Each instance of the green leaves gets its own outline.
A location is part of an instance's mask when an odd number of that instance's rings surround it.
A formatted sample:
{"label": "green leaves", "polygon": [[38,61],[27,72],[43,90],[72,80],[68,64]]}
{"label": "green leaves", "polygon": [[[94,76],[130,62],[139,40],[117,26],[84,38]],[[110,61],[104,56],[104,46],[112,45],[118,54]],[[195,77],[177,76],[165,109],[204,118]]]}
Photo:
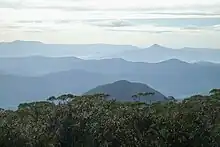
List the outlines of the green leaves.
{"label": "green leaves", "polygon": [[[197,95],[178,103],[174,98],[170,98],[170,101],[163,103],[157,103],[149,104],[137,102],[118,102],[114,100],[107,101],[108,94],[101,94],[82,96],[76,96],[68,94],[57,97],[51,97],[46,101],[20,104],[17,111],[11,111],[0,109],[0,147],[9,147],[13,146],[18,147],[92,147],[177,147],[199,147],[203,146],[208,147],[220,146],[220,106],[218,90],[214,90],[207,96]],[[133,97],[148,95],[148,93],[142,93]]]}

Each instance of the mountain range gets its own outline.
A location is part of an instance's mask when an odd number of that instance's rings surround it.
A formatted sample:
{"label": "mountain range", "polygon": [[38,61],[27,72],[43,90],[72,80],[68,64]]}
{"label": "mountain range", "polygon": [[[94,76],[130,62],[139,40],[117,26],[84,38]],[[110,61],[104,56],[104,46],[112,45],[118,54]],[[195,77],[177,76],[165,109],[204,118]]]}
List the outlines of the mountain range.
{"label": "mountain range", "polygon": [[109,74],[114,74],[118,75],[123,74],[150,74],[148,73],[157,74],[162,73],[164,74],[174,72],[180,73],[182,72],[204,70],[206,73],[208,69],[210,73],[211,72],[219,69],[220,64],[216,63],[206,62],[200,62],[190,63],[176,59],[171,59],[157,63],[137,62],[128,61],[120,58],[103,59],[95,60],[84,60],[79,58],[73,57],[54,57],[32,56],[28,57],[8,57],[0,58],[0,73],[15,75],[22,76],[32,76],[30,77],[42,76],[53,73],[56,73],[64,71],[68,71],[73,69],[78,70],[82,70],[96,73]]}
{"label": "mountain range", "polygon": [[188,63],[177,59],[172,59],[156,63],[136,62],[127,61],[123,59],[119,58],[95,60],[85,60],[74,57],[48,57],[32,56],[30,57],[20,57],[0,58],[0,94],[1,102],[0,106],[12,105],[16,105],[21,102],[36,100],[42,100],[52,95],[59,95],[65,93],[82,94],[99,85],[102,85],[114,82],[120,80],[126,80],[146,84],[162,93],[166,96],[173,96],[176,98],[183,98],[195,94],[207,94],[211,89],[220,87],[220,64],[205,62]]}
{"label": "mountain range", "polygon": [[85,59],[92,59],[115,58],[122,58],[126,60],[140,62],[152,62],[154,63],[159,62],[173,58],[188,62],[194,62],[203,61],[216,62],[220,63],[220,59],[219,57],[220,53],[220,49],[198,48],[184,47],[180,49],[176,49],[160,46],[162,45],[155,44],[147,48],[140,48],[135,46],[129,45],[122,45],[100,44],[45,44],[40,42],[28,41],[13,41],[15,42],[4,43],[0,43],[0,57],[14,57],[35,56],[39,56],[60,57],[73,56]]}
{"label": "mountain range", "polygon": [[220,87],[220,57],[220,50],[216,49],[194,48],[187,47],[180,49],[174,49],[161,46],[156,44],[146,48],[141,48],[129,45],[90,44],[71,44],[67,45],[59,44],[45,44],[40,42],[26,41],[15,41],[7,43],[0,43],[0,97],[1,99],[0,106],[13,106],[22,102],[31,101],[42,100],[52,95],[58,95],[66,93],[71,93],[79,95],[84,93],[98,86],[107,84],[122,80],[126,80],[131,82],[142,83],[148,85],[154,89],[156,89],[166,96],[173,96],[176,98],[184,98],[194,94],[207,94],[211,89]]}
{"label": "mountain range", "polygon": [[164,47],[160,45],[156,44],[153,45],[147,48],[138,50],[131,50],[125,51],[121,53],[116,55],[116,54],[112,57],[118,57],[131,61],[150,62],[159,62],[173,58],[188,62],[208,61],[213,62],[218,62],[219,64],[220,60],[219,56],[220,54],[220,50],[218,49],[198,48],[194,48],[186,47],[179,49],[175,49]]}
{"label": "mountain range", "polygon": [[18,41],[8,42],[4,42],[0,43],[0,57],[17,57],[38,56],[59,57],[64,57],[73,56],[88,59],[92,58],[93,59],[121,52],[128,50],[139,49],[139,48],[134,46],[128,45],[121,45],[101,44],[46,44],[41,42],[35,41],[28,41],[16,40]]}

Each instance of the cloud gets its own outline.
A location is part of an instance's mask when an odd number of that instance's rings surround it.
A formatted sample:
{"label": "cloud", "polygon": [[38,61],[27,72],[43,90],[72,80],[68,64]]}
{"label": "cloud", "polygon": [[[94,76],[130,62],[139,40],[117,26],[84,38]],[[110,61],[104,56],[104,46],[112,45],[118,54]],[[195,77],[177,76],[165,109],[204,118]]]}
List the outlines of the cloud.
{"label": "cloud", "polygon": [[214,25],[213,28],[215,31],[220,31],[220,24],[218,25]]}
{"label": "cloud", "polygon": [[6,26],[0,26],[1,29],[18,29],[22,28],[22,26],[16,25],[8,25]]}
{"label": "cloud", "polygon": [[27,6],[23,8],[30,9],[49,9],[56,10],[71,11],[96,11],[99,9],[92,8],[81,6]]}
{"label": "cloud", "polygon": [[83,1],[83,0],[47,0],[0,0],[0,8],[4,8],[21,9],[50,9],[55,10],[72,11],[90,11],[95,10],[97,9],[86,6],[78,4],[76,3]]}
{"label": "cloud", "polygon": [[30,20],[25,20],[25,19],[5,24],[1,23],[0,28],[2,30],[15,30],[27,32],[40,32],[63,31],[68,32],[79,28],[88,27],[93,30],[105,31],[124,32],[143,32],[154,34],[170,33],[177,32],[198,32],[202,30],[205,31],[220,31],[219,23],[220,25],[220,19],[214,18],[213,19],[207,18],[200,19],[186,18],[173,18],[171,19],[123,19],[92,19],[86,20],[84,19],[80,20],[68,19],[62,19],[40,20],[36,19]]}
{"label": "cloud", "polygon": [[152,25],[160,27],[175,27],[179,28],[184,27],[191,27],[198,26],[203,27],[212,26],[220,24],[220,17],[216,17],[212,18],[160,18],[142,19],[129,19],[127,20],[135,24],[144,25]]}
{"label": "cloud", "polygon": [[202,28],[203,27],[195,26],[186,26],[188,27],[184,27],[180,29],[187,30],[201,30]]}
{"label": "cloud", "polygon": [[45,23],[44,25],[44,22],[38,23],[32,23],[32,21],[28,21],[28,20],[26,21],[19,21],[14,23],[6,24],[0,24],[0,32],[3,31],[10,31],[27,32],[43,32],[58,31],[63,29],[57,28],[57,26],[52,24],[53,23]]}
{"label": "cloud", "polygon": [[[164,1],[158,0],[151,1],[141,0],[135,0],[134,3],[127,2],[127,0],[113,0],[109,1],[105,0],[0,0],[0,8],[4,8],[25,9],[53,9],[67,11],[98,11],[96,10],[105,11],[133,11],[138,12],[145,11],[143,12],[157,11],[174,10],[178,12],[188,10],[197,10],[201,12],[212,12],[217,10],[219,13],[220,1],[218,0],[201,1],[199,0],[188,0],[180,1],[168,0]],[[196,15],[202,15],[198,13]]]}
{"label": "cloud", "polygon": [[182,30],[195,31],[215,31],[213,32],[218,31],[220,31],[220,23],[219,25],[205,26],[189,26],[181,28]]}
{"label": "cloud", "polygon": [[86,22],[88,23],[88,24],[101,27],[121,27],[132,26],[134,25],[130,22],[125,20],[91,20]]}
{"label": "cloud", "polygon": [[108,29],[110,31],[124,32],[138,32],[145,33],[158,34],[167,33],[171,33],[174,31],[158,31],[154,30],[156,31],[152,30],[153,31],[147,30],[138,30],[126,29],[122,30]]}
{"label": "cloud", "polygon": [[0,8],[11,8],[15,9],[23,7],[23,4],[21,0],[0,0]]}
{"label": "cloud", "polygon": [[68,24],[74,22],[79,22],[77,20],[65,19],[60,19],[62,20],[56,19],[58,20],[20,20],[15,22],[15,23],[24,24],[41,24],[48,23],[63,24]]}
{"label": "cloud", "polygon": [[202,12],[143,12],[143,14],[150,14],[163,15],[167,15],[182,16],[220,16],[220,13],[218,12],[214,13]]}
{"label": "cloud", "polygon": [[40,24],[44,22],[41,20],[20,20],[15,22],[18,22],[16,23],[27,24],[31,24],[29,23],[33,24],[32,23]]}
{"label": "cloud", "polygon": [[220,24],[200,25],[188,25],[178,26],[172,25],[168,26],[164,25],[165,26],[150,24],[145,22],[141,24],[128,27],[119,28],[115,28],[105,29],[109,31],[122,32],[131,32],[149,33],[154,34],[171,33],[178,33],[176,32],[182,33],[184,32],[195,33],[207,31],[216,32],[216,31],[220,31]]}
{"label": "cloud", "polygon": [[65,19],[66,20],[62,19],[64,20],[54,20],[54,23],[57,24],[68,24],[76,22],[80,22],[77,20]]}
{"label": "cloud", "polygon": [[33,33],[42,33],[44,31],[40,30],[25,30],[22,32]]}
{"label": "cloud", "polygon": [[143,33],[158,34],[166,33],[170,33],[175,32],[180,30],[179,28],[171,27],[163,27],[147,24],[143,24],[141,25],[131,26],[127,27],[117,28],[109,28],[105,29],[108,31],[121,32],[127,32],[134,33],[132,32]]}

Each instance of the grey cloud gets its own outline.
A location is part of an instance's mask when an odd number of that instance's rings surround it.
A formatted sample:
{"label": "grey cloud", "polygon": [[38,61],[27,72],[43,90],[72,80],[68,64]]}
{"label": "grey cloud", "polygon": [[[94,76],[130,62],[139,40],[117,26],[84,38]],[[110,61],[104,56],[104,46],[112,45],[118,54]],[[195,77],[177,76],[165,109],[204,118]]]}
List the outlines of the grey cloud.
{"label": "grey cloud", "polygon": [[56,30],[56,32],[60,30],[56,29],[54,29],[46,27],[27,27],[21,30],[22,32],[35,33],[51,32],[55,32]]}
{"label": "grey cloud", "polygon": [[66,19],[68,20],[24,20],[16,21],[17,23],[26,24],[41,24],[46,22],[58,24],[64,24],[74,22],[76,22],[76,20],[72,20]]}
{"label": "grey cloud", "polygon": [[95,9],[81,6],[28,6],[30,7],[25,7],[27,8],[42,9],[56,9],[66,11],[94,11],[98,9]]}
{"label": "grey cloud", "polygon": [[49,31],[58,31],[58,29],[53,28],[46,26],[40,26],[42,27],[36,26],[30,26],[25,28],[27,29],[25,30],[34,31],[42,31],[40,32]]}
{"label": "grey cloud", "polygon": [[157,34],[168,33],[172,33],[181,31],[181,30],[196,32],[203,30],[214,31],[220,31],[220,29],[216,29],[209,27],[203,27],[205,28],[199,27],[182,27],[184,28],[180,28],[179,30],[174,30],[170,31],[172,30],[162,31],[158,31],[154,30],[156,31],[152,30],[153,31],[147,30],[136,30],[128,29],[126,30],[122,29],[124,30],[109,29],[108,29],[109,31],[124,32],[139,32],[146,33]]}
{"label": "grey cloud", "polygon": [[81,6],[28,6],[21,3],[17,4],[13,3],[4,3],[0,2],[0,8],[5,8],[20,9],[52,9],[66,11],[96,11],[97,9],[90,8]]}
{"label": "grey cloud", "polygon": [[143,30],[134,30],[130,29],[124,30],[125,29],[121,30],[111,29],[106,29],[110,31],[123,32],[142,32],[145,33],[143,32],[154,34],[158,34],[167,33],[171,33],[174,31],[157,31]]}
{"label": "grey cloud", "polygon": [[146,12],[141,14],[151,14],[166,15],[174,15],[178,16],[180,15],[183,16],[181,15],[189,16],[193,16],[191,15],[198,16],[219,16],[220,14],[220,13],[216,12],[217,13],[208,13],[194,12]]}
{"label": "grey cloud", "polygon": [[91,21],[87,21],[88,24],[101,27],[121,27],[132,26],[135,25],[130,22],[131,21],[121,20],[91,20],[93,21],[89,20]]}
{"label": "grey cloud", "polygon": [[207,27],[216,25],[220,24],[220,17],[215,17],[199,18],[200,17],[196,18],[184,17],[186,18],[162,18],[144,19],[127,19],[131,22],[138,24],[148,24],[153,25],[159,27],[169,27],[182,28],[189,27],[189,30],[192,27]]}
{"label": "grey cloud", "polygon": [[9,25],[2,28],[14,29],[18,29],[23,27],[22,26],[16,25]]}
{"label": "grey cloud", "polygon": [[21,21],[17,21],[17,23],[27,24],[28,22],[28,24],[31,23],[35,23],[39,24],[44,22],[40,20],[19,20]]}
{"label": "grey cloud", "polygon": [[3,1],[5,0],[1,1],[0,2],[0,8],[10,8],[17,9],[23,7],[23,3],[21,1],[13,2],[8,2],[7,0]]}
{"label": "grey cloud", "polygon": [[22,32],[33,33],[42,33],[44,31],[38,30],[25,30]]}
{"label": "grey cloud", "polygon": [[[104,11],[132,11],[139,12],[144,11],[148,12],[153,11],[173,10],[177,10],[178,13],[180,9],[181,10],[188,10],[190,9],[195,10],[199,9],[206,10],[210,9],[208,10],[218,9],[220,7],[220,3],[216,3],[218,4],[208,5],[199,5],[201,4],[186,6],[178,6],[162,7],[164,6],[156,7],[148,7],[142,6],[144,7],[139,7],[121,8],[104,8],[106,9],[100,8],[94,8],[82,6],[33,6],[29,8],[47,9],[56,9],[68,11],[95,11],[99,10]],[[214,14],[210,13],[197,13],[191,12],[194,13],[196,15],[215,15],[215,12]],[[174,15],[177,14],[176,12]],[[216,15],[218,15],[217,13]]]}
{"label": "grey cloud", "polygon": [[[98,11],[96,10],[105,11],[127,11],[142,12],[147,11],[145,12],[155,13],[151,11],[157,11],[161,12],[162,11],[173,10],[178,12],[181,10],[200,10],[200,9],[204,11],[205,10],[213,10],[214,13],[209,13],[206,11],[208,13],[198,12],[186,13],[182,13],[184,15],[219,15],[219,12],[214,12],[214,8],[216,10],[218,10],[220,6],[220,3],[215,3],[217,4],[208,5],[204,5],[200,4],[187,6],[178,6],[162,7],[164,6],[156,7],[144,7],[146,6],[141,7],[115,8],[104,8],[106,9],[100,8],[95,8],[80,6],[47,6],[33,7],[31,8],[48,9],[57,9],[67,11]],[[168,13],[167,14],[174,15],[181,15],[181,13]],[[166,13],[160,13],[162,14],[166,14]]]}
{"label": "grey cloud", "polygon": [[196,26],[190,26],[188,27],[184,27],[180,29],[187,30],[201,30],[203,28]]}
{"label": "grey cloud", "polygon": [[[23,9],[53,9],[65,11],[103,11],[101,12],[108,11],[122,11],[133,12],[139,14],[149,14],[168,15],[176,15],[176,16],[180,15],[184,15],[188,16],[192,15],[197,16],[219,16],[220,14],[219,7],[220,9],[220,3],[218,3],[210,5],[202,5],[200,4],[188,6],[183,6],[159,7],[145,7],[147,6],[140,7],[120,8],[111,8],[107,9],[99,8],[95,8],[84,6],[61,6],[57,5],[51,6],[50,5],[46,6],[24,5],[26,4],[21,0],[16,2],[9,2],[6,0],[2,0],[4,1],[0,1],[0,8],[4,8]],[[190,10],[198,10],[201,12],[180,12],[181,9],[181,11]],[[76,1],[83,1],[81,0],[73,0]],[[164,11],[171,11],[171,12],[163,12]],[[172,12],[173,11],[175,11],[177,12]],[[68,22],[63,22],[66,23]]]}
{"label": "grey cloud", "polygon": [[[195,12],[195,14],[198,13],[196,14],[207,12],[207,13],[211,11],[204,11],[205,10],[213,10],[210,12],[218,13],[220,12],[219,10],[220,6],[220,2],[213,4],[194,4],[190,5],[174,6],[165,7],[167,6],[150,7],[144,7],[146,6],[141,7],[125,8],[120,8],[114,9],[112,10],[125,11],[140,11],[153,12],[157,11],[158,12],[165,11],[169,10],[167,11],[174,11],[179,12],[187,10],[192,11],[196,10],[200,11],[201,12]],[[202,11],[199,10],[204,10]],[[192,13],[194,13],[193,11]]]}
{"label": "grey cloud", "polygon": [[216,25],[215,25],[211,27],[208,27],[214,31],[220,31],[220,24]]}
{"label": "grey cloud", "polygon": [[203,30],[214,31],[220,31],[220,25],[214,25],[212,26],[203,26],[205,27],[197,26],[189,26],[181,28],[182,30],[186,30],[199,31]]}
{"label": "grey cloud", "polygon": [[17,30],[22,28],[24,26],[16,25],[8,25],[4,26],[0,26],[0,29],[5,30]]}
{"label": "grey cloud", "polygon": [[79,11],[96,10],[94,9],[82,6],[61,6],[57,5],[51,6],[47,5],[49,6],[45,6],[41,5],[43,6],[31,5],[26,5],[24,1],[20,0],[12,2],[11,0],[11,2],[6,0],[1,0],[0,3],[0,8],[5,8],[20,9],[55,9],[67,11]]}
{"label": "grey cloud", "polygon": [[38,32],[53,31],[59,31],[59,29],[53,28],[46,26],[30,26],[20,25],[14,24],[16,25],[10,25],[0,26],[0,30],[12,31],[16,31],[16,30],[24,32]]}
{"label": "grey cloud", "polygon": [[67,24],[75,22],[79,22],[76,20],[70,20],[66,19],[68,20],[54,20],[54,23],[59,24]]}

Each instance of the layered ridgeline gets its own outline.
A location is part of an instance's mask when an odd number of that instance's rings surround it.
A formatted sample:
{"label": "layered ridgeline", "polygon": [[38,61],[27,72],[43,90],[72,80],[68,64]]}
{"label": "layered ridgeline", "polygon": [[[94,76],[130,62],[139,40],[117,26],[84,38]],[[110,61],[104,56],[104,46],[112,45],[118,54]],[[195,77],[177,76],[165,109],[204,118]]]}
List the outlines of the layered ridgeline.
{"label": "layered ridgeline", "polygon": [[163,101],[167,99],[164,95],[148,86],[144,84],[140,83],[130,82],[125,80],[121,80],[113,83],[108,84],[99,86],[85,93],[85,95],[92,95],[102,93],[103,93],[110,96],[107,97],[110,99],[115,99],[119,101],[135,101],[137,100],[143,102],[152,102]]}
{"label": "layered ridgeline", "polygon": [[189,63],[176,59],[172,59],[156,63],[134,62],[127,61],[119,58],[96,60],[84,60],[73,57],[62,57],[58,58],[33,56],[35,57],[5,58],[0,58],[0,95],[1,101],[0,105],[4,106],[11,105],[16,105],[19,103],[27,101],[42,100],[52,95],[58,95],[66,93],[71,93],[80,95],[99,85],[101,85],[114,82],[122,79],[146,84],[158,90],[166,96],[173,96],[176,98],[184,98],[192,95],[201,93],[206,95],[211,89],[220,87],[220,64],[205,62]]}
{"label": "layered ridgeline", "polygon": [[38,55],[41,56],[52,56],[56,57],[71,56],[81,57],[85,59],[89,59],[108,58],[122,58],[128,60],[134,61],[149,62],[158,62],[170,59],[171,58],[177,58],[177,59],[189,62],[204,60],[205,61],[216,62],[220,62],[220,58],[219,57],[220,53],[220,49],[201,48],[197,48],[185,47],[180,49],[176,49],[160,46],[162,45],[155,44],[146,48],[140,48],[135,46],[129,45],[122,45],[100,44],[45,44],[41,42],[27,41],[13,41],[15,42],[4,43],[0,43],[0,57],[18,57]]}

